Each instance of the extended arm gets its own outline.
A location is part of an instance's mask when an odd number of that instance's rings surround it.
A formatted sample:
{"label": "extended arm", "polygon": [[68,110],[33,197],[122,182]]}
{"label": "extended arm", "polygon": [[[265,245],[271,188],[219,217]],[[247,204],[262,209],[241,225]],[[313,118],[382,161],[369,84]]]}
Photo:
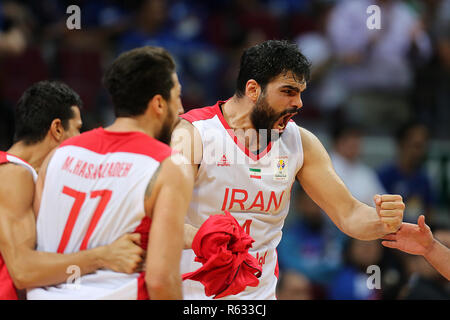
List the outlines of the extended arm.
{"label": "extended arm", "polygon": [[149,238],[146,266],[146,283],[151,299],[182,299],[180,267],[181,254],[184,244],[184,219],[191,199],[193,187],[193,174],[190,165],[180,164],[182,156],[178,154],[167,159],[161,164],[161,168],[153,188],[147,188],[145,206],[147,214],[152,218],[152,223]]}
{"label": "extended arm", "polygon": [[297,173],[297,178],[305,191],[328,215],[340,230],[352,237],[362,240],[372,240],[380,238],[386,234],[394,232],[400,227],[403,215],[404,205],[400,196],[390,195],[376,196],[376,200],[377,209],[368,206],[355,199],[350,193],[334,170],[330,159],[325,149],[318,139],[311,133],[303,128],[299,128],[301,135],[304,154],[304,161],[302,169]]}
{"label": "extended arm", "polygon": [[34,184],[31,174],[25,169],[13,164],[6,164],[1,167],[1,176],[9,184],[0,184],[0,251],[16,288],[20,289],[52,285],[65,282],[69,276],[66,272],[70,265],[78,265],[82,274],[90,273],[100,268],[108,268],[125,272],[135,271],[139,266],[142,250],[132,242],[139,242],[139,235],[127,235],[118,240],[111,246],[102,247],[71,254],[60,254],[35,251],[36,235],[35,217],[32,208],[34,189]]}
{"label": "extended arm", "polygon": [[429,226],[425,222],[425,218],[422,214],[418,220],[418,224],[403,223],[400,229],[394,234],[388,235],[383,238],[382,244],[387,247],[397,249],[413,255],[421,255],[440,273],[448,280],[450,281],[450,249],[445,246],[434,238]]}

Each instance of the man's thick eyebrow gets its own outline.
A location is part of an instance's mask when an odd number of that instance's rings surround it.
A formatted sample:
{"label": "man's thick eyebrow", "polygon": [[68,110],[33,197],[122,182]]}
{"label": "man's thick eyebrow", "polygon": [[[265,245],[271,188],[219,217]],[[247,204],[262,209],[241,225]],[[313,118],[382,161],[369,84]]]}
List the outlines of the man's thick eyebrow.
{"label": "man's thick eyebrow", "polygon": [[300,89],[297,87],[289,85],[284,85],[279,88],[281,89],[288,89],[298,92],[300,92]]}

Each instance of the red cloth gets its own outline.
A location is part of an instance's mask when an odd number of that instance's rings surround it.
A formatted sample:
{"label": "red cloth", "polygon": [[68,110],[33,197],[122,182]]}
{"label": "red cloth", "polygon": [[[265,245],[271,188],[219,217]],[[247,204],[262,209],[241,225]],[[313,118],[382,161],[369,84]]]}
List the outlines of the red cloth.
{"label": "red cloth", "polygon": [[248,235],[229,212],[225,210],[225,215],[214,215],[209,217],[202,225],[193,239],[192,248],[196,255],[195,261],[200,262],[204,265],[194,272],[183,274],[183,280],[189,279],[201,282],[205,287],[205,294],[208,296],[215,295],[214,299],[237,294],[241,292],[248,286],[254,287],[258,285],[262,270],[257,261],[248,251],[254,241],[252,237]]}

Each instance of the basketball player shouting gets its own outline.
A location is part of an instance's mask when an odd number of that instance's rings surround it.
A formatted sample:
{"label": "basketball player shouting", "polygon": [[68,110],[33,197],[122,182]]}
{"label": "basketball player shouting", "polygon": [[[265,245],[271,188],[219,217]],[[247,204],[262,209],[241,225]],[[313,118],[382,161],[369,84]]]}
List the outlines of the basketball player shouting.
{"label": "basketball player shouting", "polygon": [[72,254],[58,254],[35,251],[36,224],[32,206],[37,172],[43,161],[50,151],[67,138],[78,134],[82,124],[79,109],[81,102],[79,95],[63,83],[42,81],[32,86],[24,92],[15,109],[15,144],[6,152],[0,152],[0,176],[2,180],[0,188],[0,300],[18,299],[16,288],[21,289],[65,282],[69,276],[66,272],[69,266],[77,264],[82,274],[90,273],[100,268],[108,268],[115,271],[132,273],[138,269],[142,259],[142,249],[132,241],[139,242],[140,234],[126,235],[110,245]]}
{"label": "basketball player shouting", "polygon": [[[288,212],[291,188],[296,178],[310,197],[324,210],[341,231],[352,237],[363,240],[377,239],[396,231],[402,223],[404,204],[398,195],[374,195],[376,208],[369,207],[354,198],[334,171],[328,154],[318,139],[310,132],[297,126],[291,119],[302,107],[301,94],[305,89],[309,74],[309,65],[306,59],[298,50],[295,44],[271,40],[248,49],[243,53],[235,96],[226,101],[220,101],[213,106],[193,110],[183,115],[183,119],[174,132],[172,143],[173,148],[181,151],[190,161],[195,173],[194,193],[187,215],[187,223],[191,226],[187,235],[193,236],[196,230],[209,216],[228,210],[255,240],[250,253],[254,255],[263,269],[259,285],[251,287],[237,295],[226,297],[230,299],[274,299],[278,272],[276,248],[281,239],[283,223]],[[201,282],[188,280],[183,283],[183,292],[186,299],[206,299]],[[202,265],[194,261],[195,255],[192,250],[184,250],[182,260],[182,273],[196,270]]]}
{"label": "basketball player shouting", "polygon": [[112,98],[117,119],[111,126],[92,130],[67,140],[45,160],[38,179],[36,191],[37,233],[38,250],[50,252],[71,253],[109,243],[126,233],[135,232],[141,233],[141,245],[147,252],[146,273],[127,274],[103,270],[81,277],[77,291],[63,286],[39,288],[28,291],[28,299],[144,299],[149,297],[153,299],[182,299],[180,268],[180,260],[183,247],[183,229],[185,215],[191,198],[193,186],[193,174],[191,168],[178,159],[181,155],[173,155],[169,143],[173,129],[179,120],[178,114],[183,112],[180,97],[181,88],[176,74],[174,61],[166,50],[155,47],[143,47],[122,53],[106,71],[104,82]]}

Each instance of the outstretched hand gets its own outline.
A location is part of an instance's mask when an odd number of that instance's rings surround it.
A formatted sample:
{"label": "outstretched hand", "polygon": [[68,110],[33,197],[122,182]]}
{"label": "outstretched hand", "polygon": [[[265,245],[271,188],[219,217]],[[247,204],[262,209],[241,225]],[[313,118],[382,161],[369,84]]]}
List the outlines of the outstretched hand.
{"label": "outstretched hand", "polygon": [[431,231],[429,227],[425,222],[425,218],[422,214],[418,219],[418,224],[402,223],[400,229],[395,233],[387,235],[381,239],[388,241],[382,241],[382,245],[386,247],[400,250],[410,254],[417,255],[426,255],[432,246],[433,242],[433,236]]}

